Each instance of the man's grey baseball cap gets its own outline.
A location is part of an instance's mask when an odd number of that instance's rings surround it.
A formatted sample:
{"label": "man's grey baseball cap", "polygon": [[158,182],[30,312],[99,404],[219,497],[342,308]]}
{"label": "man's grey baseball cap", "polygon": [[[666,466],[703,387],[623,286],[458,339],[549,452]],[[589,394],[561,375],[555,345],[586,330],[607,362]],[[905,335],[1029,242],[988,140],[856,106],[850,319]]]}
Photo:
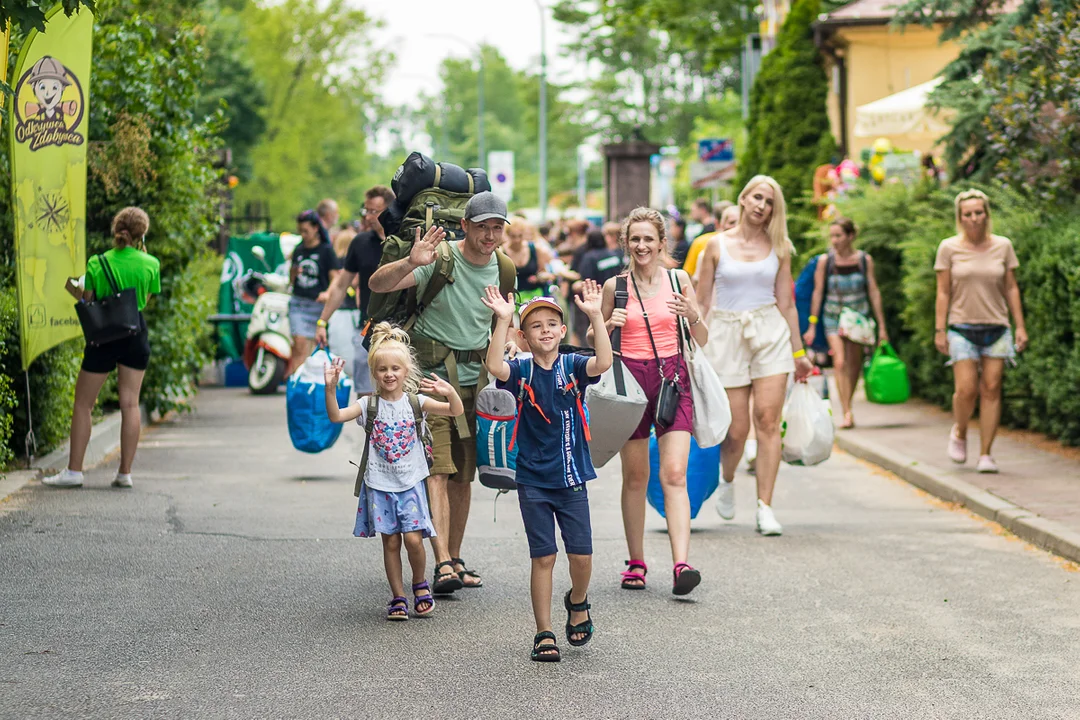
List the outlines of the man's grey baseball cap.
{"label": "man's grey baseball cap", "polygon": [[480,222],[490,219],[498,218],[508,223],[507,215],[508,211],[506,203],[500,198],[490,191],[486,191],[475,194],[467,203],[464,212],[464,218],[472,222]]}

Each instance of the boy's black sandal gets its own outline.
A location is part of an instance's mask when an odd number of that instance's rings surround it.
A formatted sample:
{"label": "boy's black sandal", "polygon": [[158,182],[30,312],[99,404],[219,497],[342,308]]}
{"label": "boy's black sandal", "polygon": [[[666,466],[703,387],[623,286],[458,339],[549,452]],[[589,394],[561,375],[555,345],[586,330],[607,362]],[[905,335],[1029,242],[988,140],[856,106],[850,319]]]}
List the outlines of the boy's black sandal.
{"label": "boy's black sandal", "polygon": [[[571,602],[571,595],[572,591],[568,591],[564,598],[564,605],[568,613],[566,628],[567,639],[571,646],[579,647],[588,643],[591,639],[595,630],[591,617],[588,613],[591,607],[587,599],[581,603],[575,604]],[[575,625],[571,624],[571,612],[586,612],[588,616],[585,622]],[[571,639],[574,634],[584,634],[583,638],[577,640]]]}
{"label": "boy's black sandal", "polygon": [[[464,585],[462,581],[454,571],[454,563],[451,561],[445,561],[435,566],[432,590],[433,594],[438,595],[442,595],[451,594],[457,590],[461,589]],[[447,571],[440,573],[440,569],[448,567]]]}
{"label": "boy's black sandal", "polygon": [[[534,635],[534,643],[531,655],[531,660],[538,662],[561,662],[561,655],[556,643],[556,636],[551,631],[544,631]],[[541,640],[549,639],[553,642],[550,644],[541,644]]]}

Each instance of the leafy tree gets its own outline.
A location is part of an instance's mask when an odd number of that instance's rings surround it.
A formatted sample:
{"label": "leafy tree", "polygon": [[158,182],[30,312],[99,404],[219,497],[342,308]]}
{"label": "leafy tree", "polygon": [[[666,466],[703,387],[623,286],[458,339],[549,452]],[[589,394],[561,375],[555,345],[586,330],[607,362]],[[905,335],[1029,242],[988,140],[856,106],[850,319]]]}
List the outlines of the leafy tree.
{"label": "leafy tree", "polygon": [[362,206],[365,177],[356,169],[368,166],[366,119],[376,101],[370,88],[377,87],[392,56],[374,46],[371,41],[379,24],[363,11],[350,8],[346,0],[287,0],[276,4],[245,3],[240,15],[254,78],[264,88],[266,103],[256,110],[267,128],[250,152],[251,179],[237,188],[236,201],[265,201],[276,227],[289,227],[295,214],[327,195],[338,199],[347,218],[348,208]]}
{"label": "leafy tree", "polygon": [[1074,202],[1080,190],[1080,83],[1080,15],[1075,11],[1055,13],[1044,7],[1029,27],[1016,28],[1016,46],[1006,49],[998,60],[986,63],[984,72],[990,109],[984,122],[988,135],[987,161],[994,160],[994,177],[1006,186],[1049,201],[1065,199]]}
{"label": "leafy tree", "polygon": [[[32,29],[43,31],[45,27],[45,14],[56,5],[56,0],[0,0],[0,28],[6,27],[9,20],[13,30],[16,34],[24,34]],[[95,11],[95,0],[61,0],[64,11],[69,17],[81,7],[85,7],[91,11]]]}
{"label": "leafy tree", "polygon": [[[484,125],[486,150],[512,150],[515,154],[515,191],[513,201],[519,204],[534,205],[538,203],[539,180],[538,169],[539,79],[537,75],[513,69],[494,47],[483,46],[485,99]],[[468,60],[449,58],[440,66],[441,92],[425,98],[421,114],[426,120],[425,130],[432,138],[438,160],[447,160],[467,167],[476,165],[478,149],[478,71],[474,63]],[[577,149],[594,131],[584,123],[584,109],[564,98],[565,89],[549,82],[547,90],[547,162],[549,198],[563,192],[573,192],[577,183]]]}
{"label": "leafy tree", "polygon": [[196,113],[201,116],[210,116],[220,108],[224,110],[225,124],[220,135],[224,145],[232,151],[233,166],[242,181],[250,180],[253,170],[252,151],[268,127],[263,115],[267,104],[266,94],[263,83],[258,76],[249,53],[241,14],[246,0],[211,0],[202,7],[202,17],[206,30],[207,59],[204,80],[200,89],[200,101]]}
{"label": "leafy tree", "polygon": [[[1000,151],[993,148],[985,122],[997,95],[996,90],[986,79],[991,73],[1000,80],[1029,71],[1031,67],[1020,68],[1006,51],[1021,49],[1016,29],[1032,27],[1042,8],[1058,14],[1075,10],[1075,0],[909,0],[898,7],[895,23],[899,26],[915,22],[929,27],[937,23],[944,25],[940,40],[956,40],[963,46],[959,56],[942,71],[944,80],[930,97],[932,108],[949,110],[953,114],[952,130],[941,139],[952,177],[985,182],[993,178],[1001,157]],[[1075,83],[1075,66],[1070,73]]]}
{"label": "leafy tree", "polygon": [[606,138],[629,138],[639,128],[652,142],[682,143],[712,98],[737,85],[740,79],[736,61],[746,32],[752,27],[751,3],[740,0],[706,0],[689,4],[670,0],[561,0],[554,8],[555,19],[577,30],[578,37],[566,50],[603,68],[586,86],[588,93],[586,108],[600,119],[596,126]]}
{"label": "leafy tree", "polygon": [[796,0],[779,33],[777,47],[763,59],[751,93],[747,148],[739,160],[738,189],[756,174],[771,174],[782,186],[789,203],[793,203],[812,190],[813,173],[816,167],[830,160],[836,152],[836,144],[831,134],[826,107],[828,80],[822,64],[822,58],[813,41],[812,25],[819,12],[820,0]]}

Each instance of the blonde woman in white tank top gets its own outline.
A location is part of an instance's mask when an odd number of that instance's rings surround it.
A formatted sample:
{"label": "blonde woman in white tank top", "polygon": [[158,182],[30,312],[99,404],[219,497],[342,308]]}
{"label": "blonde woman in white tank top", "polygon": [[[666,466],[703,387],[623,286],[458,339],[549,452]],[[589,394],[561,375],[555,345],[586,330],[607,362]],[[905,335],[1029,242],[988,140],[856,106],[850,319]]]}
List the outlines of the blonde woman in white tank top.
{"label": "blonde woman in white tank top", "polygon": [[731,407],[732,423],[721,450],[723,479],[718,490],[717,510],[728,521],[734,517],[734,473],[743,454],[751,423],[750,402],[753,398],[753,420],[757,443],[756,473],[757,487],[757,530],[764,535],[781,535],[782,529],[770,507],[781,456],[780,422],[789,373],[794,372],[796,382],[806,381],[813,367],[804,350],[794,303],[790,261],[793,248],[787,235],[785,204],[781,187],[769,176],[755,176],[739,195],[740,218],[739,225],[713,238],[703,254],[697,297],[703,317],[707,318],[711,341],[704,349],[726,389]]}

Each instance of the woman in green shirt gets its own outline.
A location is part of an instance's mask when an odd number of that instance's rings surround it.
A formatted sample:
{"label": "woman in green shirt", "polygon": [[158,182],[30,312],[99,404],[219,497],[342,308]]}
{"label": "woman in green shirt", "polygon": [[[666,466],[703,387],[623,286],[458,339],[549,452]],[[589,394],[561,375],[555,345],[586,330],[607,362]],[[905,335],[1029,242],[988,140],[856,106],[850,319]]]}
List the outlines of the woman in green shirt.
{"label": "woman in green shirt", "polygon": [[[145,235],[149,228],[149,218],[141,208],[127,206],[114,217],[111,228],[116,246],[103,254],[120,289],[135,288],[142,327],[138,334],[96,347],[85,347],[81,370],[76,382],[68,467],[60,473],[44,479],[44,484],[56,487],[80,487],[83,482],[83,462],[92,427],[92,411],[100,391],[109,373],[115,368],[118,373],[118,390],[122,421],[121,432],[121,455],[118,473],[112,484],[116,487],[132,488],[131,470],[141,429],[139,400],[142,382],[151,354],[147,328],[141,314],[150,295],[161,291],[159,261],[138,246],[145,244]],[[92,256],[87,262],[83,297],[86,301],[112,293],[101,264],[101,256]]]}

